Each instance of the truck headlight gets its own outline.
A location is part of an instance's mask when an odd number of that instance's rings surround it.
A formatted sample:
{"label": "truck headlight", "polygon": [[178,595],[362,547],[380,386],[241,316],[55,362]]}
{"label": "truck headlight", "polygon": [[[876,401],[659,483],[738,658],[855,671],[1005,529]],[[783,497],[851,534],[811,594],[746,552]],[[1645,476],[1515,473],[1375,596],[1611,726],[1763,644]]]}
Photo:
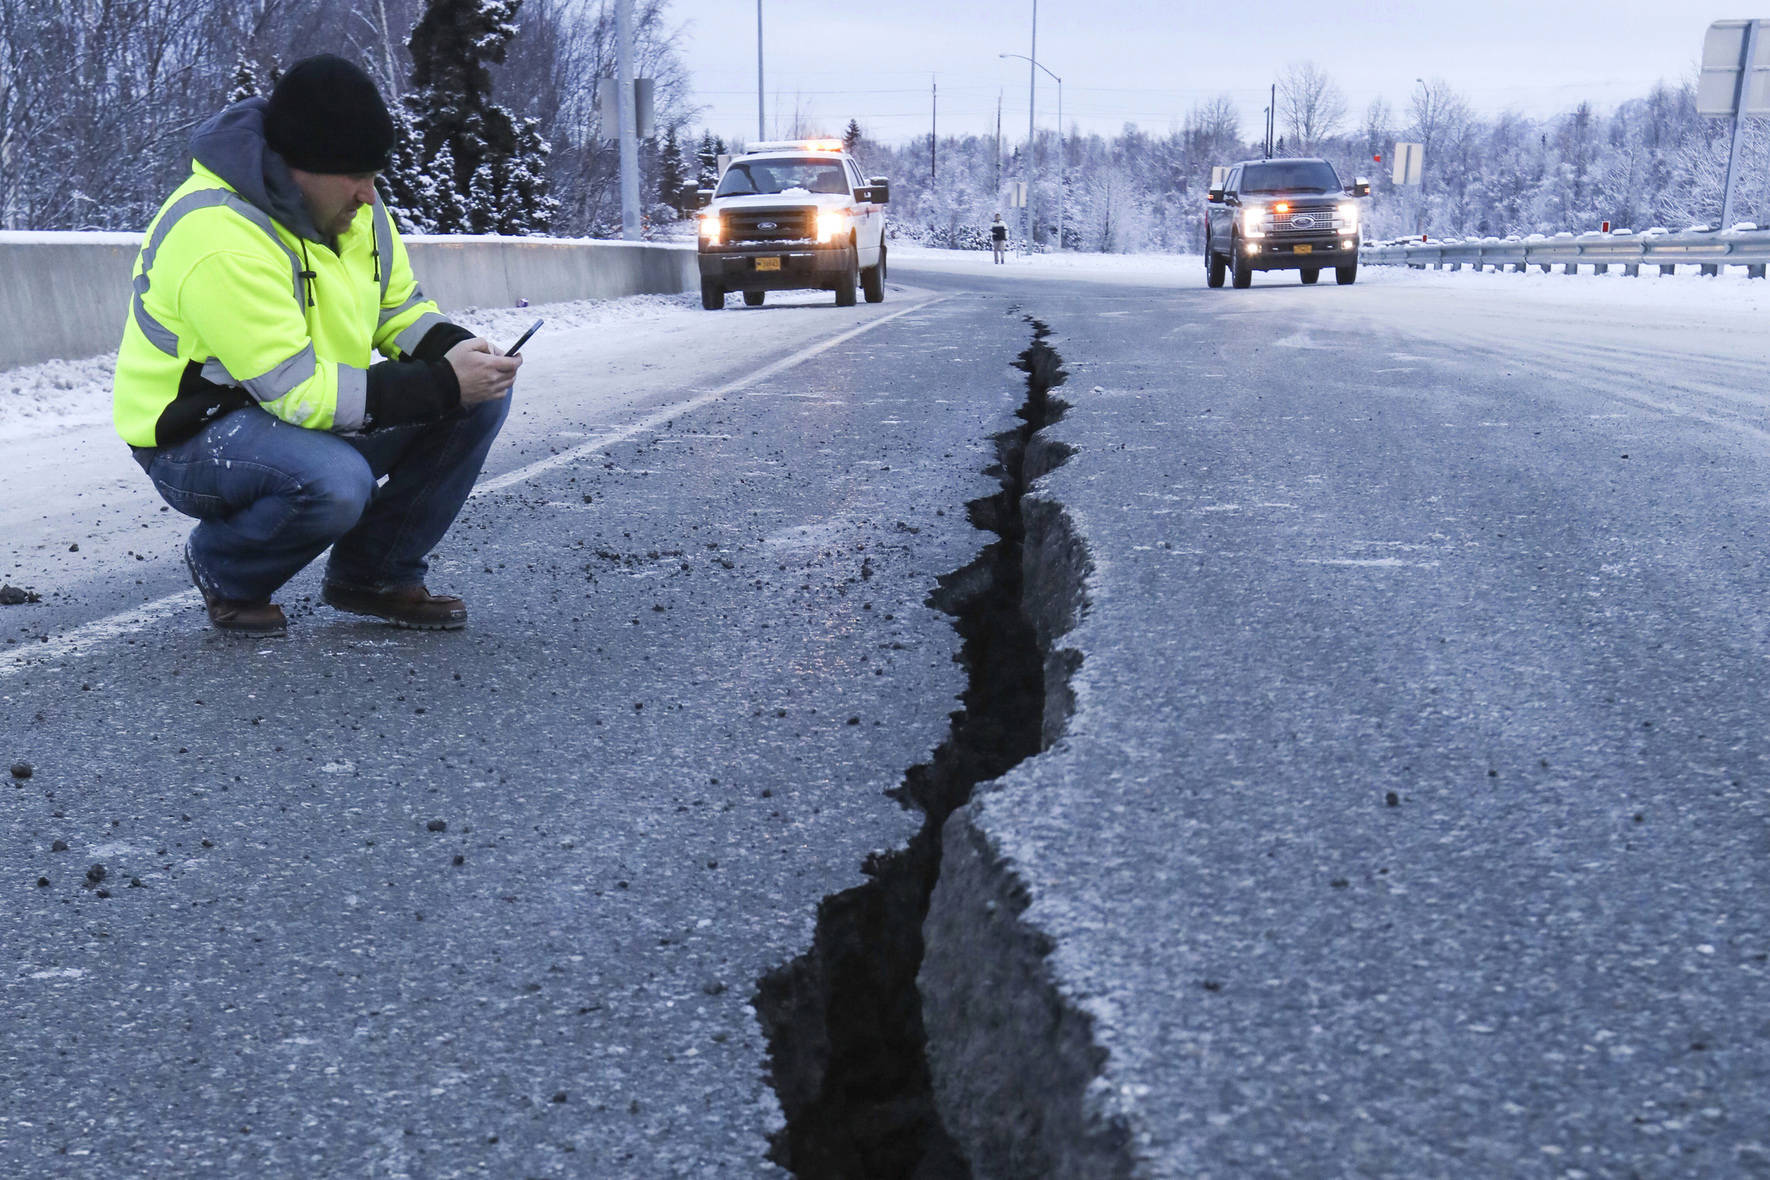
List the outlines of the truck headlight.
{"label": "truck headlight", "polygon": [[722,233],[722,222],[719,213],[709,213],[701,216],[700,221],[700,237],[705,244],[712,245],[720,244]]}
{"label": "truck headlight", "polygon": [[1266,209],[1258,204],[1244,207],[1242,214],[1242,228],[1244,236],[1251,237],[1264,237]]}
{"label": "truck headlight", "polygon": [[1338,206],[1337,215],[1342,227],[1349,231],[1357,229],[1359,221],[1359,208],[1357,204],[1352,202],[1345,202]]}
{"label": "truck headlight", "polygon": [[817,216],[817,242],[827,243],[847,235],[849,231],[849,216],[844,210],[820,210]]}

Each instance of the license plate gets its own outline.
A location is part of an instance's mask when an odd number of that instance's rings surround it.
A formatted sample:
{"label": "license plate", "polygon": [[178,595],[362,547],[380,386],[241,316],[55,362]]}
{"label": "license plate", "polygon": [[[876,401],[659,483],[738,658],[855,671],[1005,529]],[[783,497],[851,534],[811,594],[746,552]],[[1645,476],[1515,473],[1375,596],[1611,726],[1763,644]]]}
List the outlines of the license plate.
{"label": "license plate", "polygon": [[1294,247],[1295,254],[1309,254],[1313,252],[1313,246],[1310,244],[1299,244]]}
{"label": "license plate", "polygon": [[760,271],[781,271],[781,259],[777,257],[760,257],[755,260],[755,270]]}

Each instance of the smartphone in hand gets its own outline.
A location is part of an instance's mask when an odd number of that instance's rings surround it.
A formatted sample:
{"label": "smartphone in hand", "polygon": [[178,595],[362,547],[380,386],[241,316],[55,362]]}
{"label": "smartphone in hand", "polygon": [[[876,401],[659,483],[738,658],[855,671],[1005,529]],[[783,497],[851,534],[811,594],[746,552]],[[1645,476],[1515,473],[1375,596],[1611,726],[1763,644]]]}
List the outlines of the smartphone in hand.
{"label": "smartphone in hand", "polygon": [[506,352],[505,356],[516,356],[519,350],[544,323],[544,319],[537,319],[521,336],[511,348]]}

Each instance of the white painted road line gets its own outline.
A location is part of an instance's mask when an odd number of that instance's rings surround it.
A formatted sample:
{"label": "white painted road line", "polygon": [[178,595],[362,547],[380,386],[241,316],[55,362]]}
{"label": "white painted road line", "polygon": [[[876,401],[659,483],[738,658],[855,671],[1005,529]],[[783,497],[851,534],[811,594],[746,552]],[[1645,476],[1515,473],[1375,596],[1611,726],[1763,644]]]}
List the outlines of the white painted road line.
{"label": "white painted road line", "polygon": [[774,376],[878,326],[941,301],[944,297],[936,297],[867,322],[773,363],[736,381],[657,411],[643,419],[619,430],[598,436],[569,450],[478,484],[472,496],[498,491],[527,480],[545,471],[569,464],[617,443],[656,429],[659,425]]}

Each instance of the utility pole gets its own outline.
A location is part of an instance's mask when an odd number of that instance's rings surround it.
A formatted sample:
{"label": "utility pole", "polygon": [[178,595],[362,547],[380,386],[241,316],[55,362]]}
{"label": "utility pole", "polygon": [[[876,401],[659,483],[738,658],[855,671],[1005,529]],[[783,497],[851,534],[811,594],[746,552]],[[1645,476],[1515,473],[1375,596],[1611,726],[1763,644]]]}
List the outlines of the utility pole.
{"label": "utility pole", "polygon": [[931,81],[931,142],[930,146],[931,164],[931,182],[937,179],[937,133],[938,111],[938,96],[937,81]]}
{"label": "utility pole", "polygon": [[1276,123],[1276,83],[1271,86],[1269,99],[1266,148],[1265,155],[1270,158],[1274,150],[1274,139]]}
{"label": "utility pole", "polygon": [[1001,190],[1002,134],[1002,95],[999,90],[998,97],[998,106],[996,124],[996,138],[994,160],[994,190],[999,203]]}
{"label": "utility pole", "polygon": [[757,93],[758,97],[758,126],[757,136],[759,142],[766,139],[764,119],[763,27],[763,17],[762,0],[757,0],[757,45],[758,79]]}
{"label": "utility pole", "polygon": [[1036,83],[1037,0],[1032,1],[1032,35],[1029,65],[1029,100],[1028,135],[1025,159],[1023,161],[1023,173],[1026,183],[1026,199],[1024,219],[1025,231],[1025,249],[1030,253],[1033,247],[1033,162]]}
{"label": "utility pole", "polygon": [[622,225],[622,235],[625,240],[635,241],[641,238],[638,174],[637,116],[633,75],[632,0],[617,0],[617,106],[619,123]]}

